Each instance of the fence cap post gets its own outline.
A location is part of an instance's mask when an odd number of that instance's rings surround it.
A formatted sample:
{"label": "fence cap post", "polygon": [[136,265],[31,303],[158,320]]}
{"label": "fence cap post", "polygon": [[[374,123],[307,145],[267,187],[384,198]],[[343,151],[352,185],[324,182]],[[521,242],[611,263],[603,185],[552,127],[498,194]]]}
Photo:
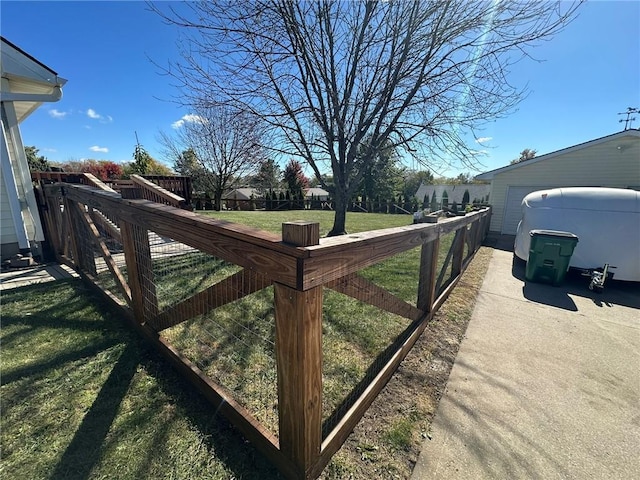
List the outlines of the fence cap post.
{"label": "fence cap post", "polygon": [[282,238],[283,242],[297,246],[303,247],[308,246],[318,245],[320,236],[319,231],[319,223],[299,220],[299,221],[286,222],[282,224]]}

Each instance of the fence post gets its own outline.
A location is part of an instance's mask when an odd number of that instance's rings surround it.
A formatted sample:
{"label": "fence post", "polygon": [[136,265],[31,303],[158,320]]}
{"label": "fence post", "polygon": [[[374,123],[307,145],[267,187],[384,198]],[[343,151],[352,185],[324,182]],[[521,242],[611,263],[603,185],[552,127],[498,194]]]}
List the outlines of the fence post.
{"label": "fence post", "polygon": [[96,275],[95,262],[92,255],[93,255],[92,245],[88,248],[80,243],[83,236],[82,225],[78,217],[80,208],[77,203],[69,199],[65,195],[64,200],[64,205],[68,238],[70,245],[72,260],[76,271],[84,271]]}
{"label": "fence post", "polygon": [[[298,471],[299,478],[306,478],[319,457],[321,449],[322,434],[321,430],[322,414],[322,308],[323,290],[322,286],[303,291],[294,289],[281,284],[274,284],[278,386],[279,442],[281,451],[292,461]],[[310,222],[292,222],[282,224],[282,233],[283,241],[297,246],[307,246],[319,244],[319,224]]]}
{"label": "fence post", "polygon": [[49,242],[55,258],[59,261],[62,251],[60,236],[60,228],[61,222],[60,203],[59,198],[56,196],[49,195],[47,190],[45,190],[42,183],[39,183],[39,188],[42,200],[41,213],[45,220],[47,233],[45,236]]}
{"label": "fence post", "polygon": [[122,242],[127,269],[127,276],[131,293],[132,304],[136,320],[141,324],[152,321],[158,314],[158,304],[154,280],[150,247],[149,242],[148,231],[140,226],[121,221],[121,230]]}
{"label": "fence post", "polygon": [[454,278],[460,274],[462,270],[462,266],[464,259],[464,249],[466,241],[467,233],[467,226],[465,225],[457,230],[454,239],[452,247],[453,251],[452,263],[451,272],[451,277]]}
{"label": "fence post", "polygon": [[478,223],[477,236],[476,246],[476,250],[479,249],[486,236],[486,227],[488,224],[488,219],[491,218],[487,215],[486,215],[482,217]]}
{"label": "fence post", "polygon": [[63,231],[64,255],[70,258],[72,261],[76,270],[80,269],[79,258],[79,251],[76,238],[75,226],[72,217],[70,204],[71,202],[65,195],[63,197],[64,214],[62,218],[63,222]]}
{"label": "fence post", "polygon": [[484,240],[488,234],[489,233],[492,214],[492,207],[488,206],[490,207],[487,207],[489,211],[483,216],[482,240]]}
{"label": "fence post", "polygon": [[78,256],[73,260],[80,269],[93,275],[97,275],[93,243],[90,236],[91,234],[86,227],[81,218],[84,212],[85,206],[69,199],[66,203],[72,226],[72,239],[74,247],[74,255]]}
{"label": "fence post", "polygon": [[421,251],[417,308],[426,313],[431,311],[435,297],[435,291],[436,287],[439,247],[440,240],[439,237],[428,243],[422,245]]}
{"label": "fence post", "polygon": [[472,239],[471,242],[469,256],[473,255],[480,245],[482,240],[482,218],[472,223],[471,234]]}

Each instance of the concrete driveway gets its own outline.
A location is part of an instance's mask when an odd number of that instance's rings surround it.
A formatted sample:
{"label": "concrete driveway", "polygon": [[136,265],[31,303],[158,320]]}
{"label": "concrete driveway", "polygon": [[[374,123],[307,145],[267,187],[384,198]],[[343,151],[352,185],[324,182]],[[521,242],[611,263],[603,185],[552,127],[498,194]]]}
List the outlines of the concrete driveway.
{"label": "concrete driveway", "polygon": [[434,479],[640,479],[640,285],[613,281],[601,295],[588,291],[588,278],[570,275],[561,287],[524,282],[524,262],[514,262],[511,248],[495,250],[471,320],[434,420],[430,439],[426,440],[412,476],[413,480]]}

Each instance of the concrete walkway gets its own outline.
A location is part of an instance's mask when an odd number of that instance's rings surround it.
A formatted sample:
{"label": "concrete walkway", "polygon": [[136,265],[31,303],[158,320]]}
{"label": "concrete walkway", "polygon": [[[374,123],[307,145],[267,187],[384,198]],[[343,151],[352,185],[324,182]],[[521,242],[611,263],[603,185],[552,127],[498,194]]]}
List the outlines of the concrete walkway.
{"label": "concrete walkway", "polygon": [[24,286],[72,277],[73,276],[78,277],[77,273],[65,265],[51,264],[45,264],[26,268],[4,271],[0,273],[0,291],[16,288]]}
{"label": "concrete walkway", "polygon": [[601,295],[589,292],[587,278],[569,276],[562,287],[524,282],[524,262],[513,263],[512,251],[495,249],[471,320],[434,420],[430,439],[426,440],[412,476],[413,480],[439,479],[640,479],[640,289],[638,284],[612,282]]}

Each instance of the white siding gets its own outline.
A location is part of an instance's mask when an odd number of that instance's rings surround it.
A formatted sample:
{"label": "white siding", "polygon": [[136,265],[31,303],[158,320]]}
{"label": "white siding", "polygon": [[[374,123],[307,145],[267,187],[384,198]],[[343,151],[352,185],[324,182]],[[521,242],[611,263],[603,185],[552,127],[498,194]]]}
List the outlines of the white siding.
{"label": "white siding", "polygon": [[634,137],[617,138],[529,164],[524,163],[518,168],[495,174],[491,188],[491,202],[493,209],[490,230],[499,232],[503,231],[503,222],[505,218],[505,207],[509,187],[542,186],[546,188],[580,186],[594,186],[624,188],[640,185],[640,138]]}
{"label": "white siding", "polygon": [[507,192],[502,225],[501,229],[501,233],[506,234],[515,235],[517,231],[517,227],[522,217],[522,211],[521,207],[522,201],[527,194],[536,191],[546,189],[544,186],[527,186],[523,187],[519,186],[509,186]]}
{"label": "white siding", "polygon": [[2,245],[14,243],[17,243],[18,239],[16,234],[8,198],[7,191],[4,181],[4,178],[0,168],[0,240]]}
{"label": "white siding", "polygon": [[14,177],[18,200],[20,204],[22,220],[29,242],[38,242],[44,240],[43,232],[40,221],[37,204],[32,184],[27,160],[25,154],[20,132],[15,113],[15,102],[3,102],[2,105],[3,134],[6,140],[6,144],[8,151],[8,157]]}

